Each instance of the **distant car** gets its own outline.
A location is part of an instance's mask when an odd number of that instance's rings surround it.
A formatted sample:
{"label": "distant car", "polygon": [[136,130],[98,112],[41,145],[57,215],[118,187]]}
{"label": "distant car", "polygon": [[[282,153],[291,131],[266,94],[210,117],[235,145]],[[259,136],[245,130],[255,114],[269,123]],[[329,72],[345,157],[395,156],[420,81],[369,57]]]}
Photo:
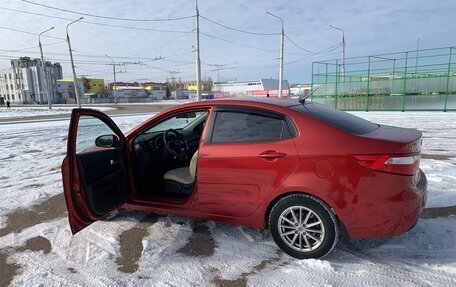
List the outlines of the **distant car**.
{"label": "distant car", "polygon": [[296,258],[319,258],[329,253],[342,235],[352,239],[357,238],[393,236],[402,234],[414,225],[423,209],[426,201],[427,179],[419,168],[422,134],[417,130],[378,125],[350,114],[318,104],[268,98],[238,98],[190,103],[174,107],[151,118],[124,135],[109,117],[102,113],[91,109],[73,109],[69,130],[67,154],[62,165],[63,183],[71,230],[74,234],[119,207],[128,209],[195,217],[264,229],[269,228],[276,244],[286,253]]}

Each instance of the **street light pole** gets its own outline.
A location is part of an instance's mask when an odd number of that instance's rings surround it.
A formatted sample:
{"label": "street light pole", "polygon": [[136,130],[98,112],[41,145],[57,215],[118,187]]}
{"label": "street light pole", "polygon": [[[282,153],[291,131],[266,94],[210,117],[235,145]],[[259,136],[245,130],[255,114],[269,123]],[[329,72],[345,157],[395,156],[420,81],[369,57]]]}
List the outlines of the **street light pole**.
{"label": "street light pole", "polygon": [[84,19],[84,17],[80,17],[79,19],[73,21],[66,26],[67,40],[67,44],[68,42],[70,56],[74,83],[73,83],[75,95],[76,97],[76,101],[78,105],[78,108],[81,108],[81,106],[79,90],[77,87],[77,80],[74,63],[71,46],[70,39],[68,31],[68,27],[72,24],[73,24],[83,19]]}
{"label": "street light pole", "polygon": [[197,84],[197,100],[201,102],[201,69],[200,52],[199,27],[199,13],[198,4],[197,0],[196,1],[196,50],[196,64]]}
{"label": "street light pole", "polygon": [[418,38],[417,41],[416,55],[415,68],[415,77],[417,73],[418,59],[419,48],[420,38]]}
{"label": "street light pole", "polygon": [[343,78],[345,78],[345,48],[346,42],[345,44],[344,30],[340,28],[336,27],[332,25],[329,25],[330,28],[336,29],[342,32],[342,64],[343,74],[342,72]]}
{"label": "street light pole", "polygon": [[283,20],[282,18],[267,11],[265,13],[280,20],[281,22],[281,33],[280,50],[280,54],[279,73],[279,92],[278,97],[281,98],[282,98],[282,90],[283,74],[283,70],[284,50],[284,25]]}
{"label": "street light pole", "polygon": [[111,57],[106,54],[106,58],[107,57],[112,61],[114,78],[113,90],[114,100],[115,104],[117,104],[116,86],[116,66],[114,61]]}
{"label": "street light pole", "polygon": [[54,29],[54,27],[52,27],[40,33],[38,37],[39,37],[39,45],[41,57],[41,71],[44,81],[44,88],[47,98],[48,104],[48,108],[51,109],[51,105],[52,105],[51,99],[48,86],[47,83],[47,75],[45,69],[45,65],[42,47],[41,41],[40,39],[41,35],[49,31]]}

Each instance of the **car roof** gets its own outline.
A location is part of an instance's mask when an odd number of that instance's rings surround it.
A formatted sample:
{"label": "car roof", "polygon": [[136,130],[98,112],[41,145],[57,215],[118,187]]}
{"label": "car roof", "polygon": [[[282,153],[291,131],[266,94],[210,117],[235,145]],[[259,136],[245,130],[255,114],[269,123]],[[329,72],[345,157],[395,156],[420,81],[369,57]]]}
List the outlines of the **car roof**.
{"label": "car roof", "polygon": [[232,97],[230,98],[213,99],[197,102],[191,103],[188,105],[202,105],[206,104],[219,105],[242,105],[253,106],[257,104],[265,104],[279,106],[284,107],[288,107],[292,106],[299,105],[298,101],[290,99],[286,99],[263,97]]}

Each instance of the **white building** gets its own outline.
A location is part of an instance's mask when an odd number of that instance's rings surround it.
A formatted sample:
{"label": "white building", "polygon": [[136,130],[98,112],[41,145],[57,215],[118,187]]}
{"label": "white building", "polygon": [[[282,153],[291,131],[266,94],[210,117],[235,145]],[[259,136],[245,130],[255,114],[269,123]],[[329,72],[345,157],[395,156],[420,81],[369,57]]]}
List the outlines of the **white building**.
{"label": "white building", "polygon": [[119,102],[145,102],[158,100],[162,100],[166,98],[167,88],[166,86],[148,86],[144,87],[140,86],[116,86],[116,96]]}
{"label": "white building", "polygon": [[[57,81],[58,101],[59,102],[61,103],[72,104],[76,103],[76,96],[74,90],[74,82],[72,78],[71,80],[65,79],[61,79]],[[79,91],[80,96],[84,95],[84,85],[82,81],[81,80],[77,80],[76,82],[76,86]]]}
{"label": "white building", "polygon": [[[223,92],[228,93],[232,96],[264,96],[277,97],[279,88],[279,80],[275,79],[261,79],[258,81],[250,81],[236,82],[232,81],[224,82],[216,82],[213,84],[212,91],[215,92]],[[282,94],[284,97],[288,97],[289,91],[289,85],[287,80],[282,80]]]}
{"label": "white building", "polygon": [[42,72],[42,64],[40,59],[31,59],[28,57],[21,57],[21,58],[11,60],[11,68],[6,70],[0,71],[0,95],[5,101],[9,101],[12,103],[34,103],[43,104],[48,102],[45,83],[45,78],[47,81],[47,87],[51,97],[51,100],[54,101],[58,95],[56,80],[62,78],[62,69],[59,63],[44,62],[44,71],[46,75],[46,78]]}
{"label": "white building", "polygon": [[290,97],[302,97],[307,96],[310,94],[311,90],[311,85],[309,84],[294,84],[296,85],[291,85],[290,90]]}

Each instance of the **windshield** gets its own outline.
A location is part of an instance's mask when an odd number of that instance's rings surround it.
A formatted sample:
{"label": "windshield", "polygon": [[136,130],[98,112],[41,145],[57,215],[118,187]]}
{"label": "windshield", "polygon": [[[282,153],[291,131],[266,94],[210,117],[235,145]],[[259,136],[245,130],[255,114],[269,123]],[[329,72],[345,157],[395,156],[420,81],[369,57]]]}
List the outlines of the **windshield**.
{"label": "windshield", "polygon": [[205,110],[201,111],[193,111],[179,114],[166,119],[153,126],[145,132],[148,133],[160,132],[172,129],[178,130],[180,129],[184,129],[188,126],[202,118],[207,116],[208,111]]}

